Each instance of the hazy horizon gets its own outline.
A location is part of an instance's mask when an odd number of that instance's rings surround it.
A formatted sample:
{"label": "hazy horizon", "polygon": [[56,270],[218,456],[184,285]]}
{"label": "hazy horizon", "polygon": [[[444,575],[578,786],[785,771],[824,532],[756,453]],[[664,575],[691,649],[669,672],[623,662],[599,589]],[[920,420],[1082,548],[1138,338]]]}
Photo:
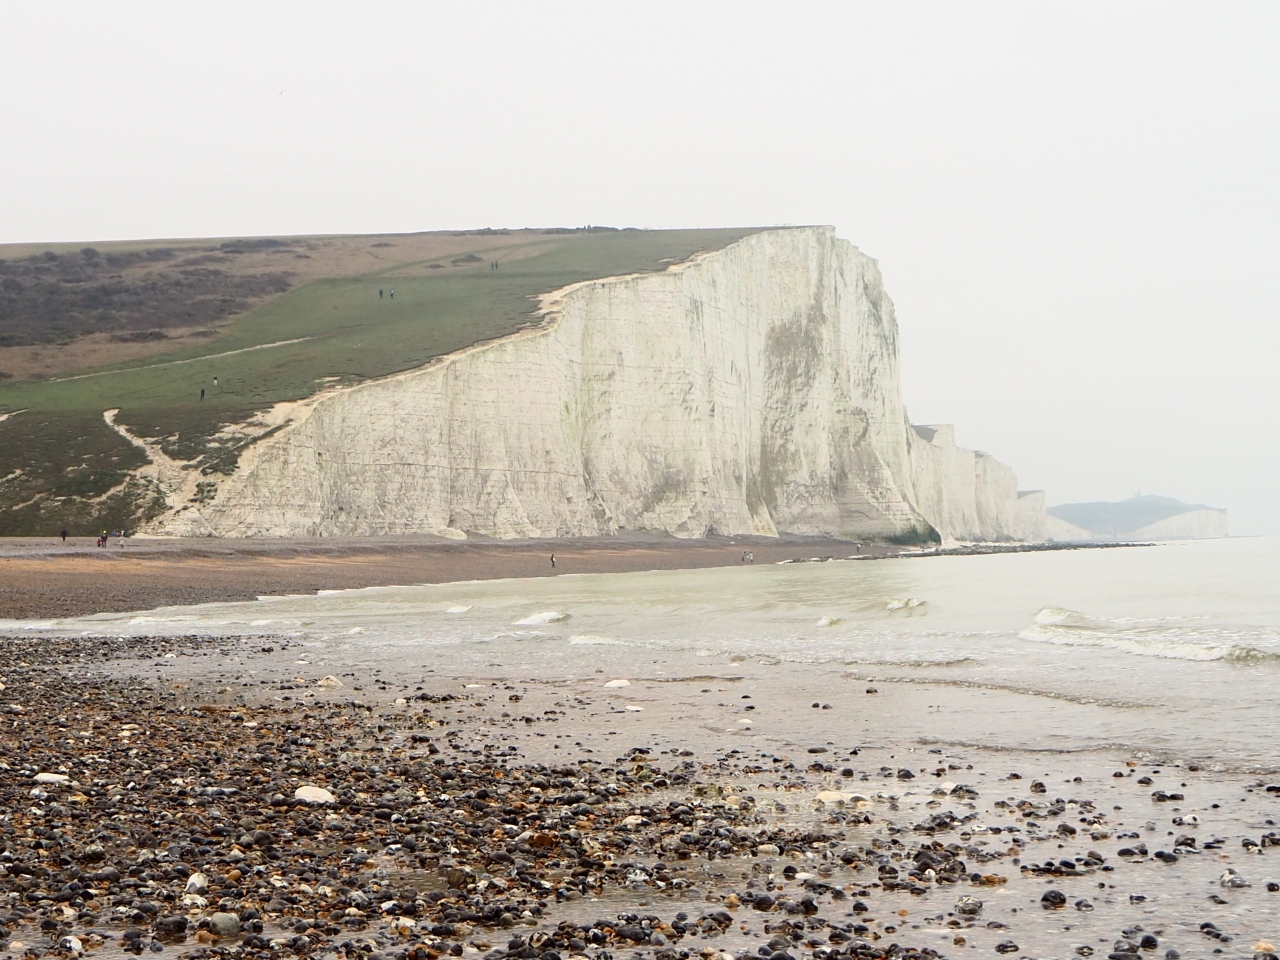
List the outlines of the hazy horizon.
{"label": "hazy horizon", "polygon": [[0,159],[0,243],[602,224],[653,228],[825,223],[879,261],[898,312],[905,399],[914,423],[956,423],[958,440],[1013,465],[1024,488],[1045,488],[1049,503],[1124,499],[1141,491],[1229,509],[1234,534],[1280,533],[1279,453],[1263,440],[1280,398],[1274,367],[1279,350],[1280,166],[1280,8],[1267,4],[821,4],[706,6],[656,3],[634,8],[557,3],[464,7],[223,4],[211,9],[126,4],[13,8],[7,14],[0,74],[12,94],[1,109],[11,145]]}

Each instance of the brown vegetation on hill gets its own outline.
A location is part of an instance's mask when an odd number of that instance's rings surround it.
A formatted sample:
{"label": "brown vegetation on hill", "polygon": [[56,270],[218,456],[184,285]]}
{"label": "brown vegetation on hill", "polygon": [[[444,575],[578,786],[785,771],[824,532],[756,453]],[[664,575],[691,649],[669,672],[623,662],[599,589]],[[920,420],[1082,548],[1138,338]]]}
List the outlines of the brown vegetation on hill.
{"label": "brown vegetation on hill", "polygon": [[52,251],[23,259],[0,262],[0,347],[65,342],[90,334],[105,334],[119,342],[143,342],[168,339],[166,329],[217,324],[243,312],[268,297],[289,288],[291,273],[282,270],[243,273],[215,267],[239,251],[183,257],[173,248],[159,247],[136,251],[100,253],[95,247],[86,247],[74,255],[60,255]]}

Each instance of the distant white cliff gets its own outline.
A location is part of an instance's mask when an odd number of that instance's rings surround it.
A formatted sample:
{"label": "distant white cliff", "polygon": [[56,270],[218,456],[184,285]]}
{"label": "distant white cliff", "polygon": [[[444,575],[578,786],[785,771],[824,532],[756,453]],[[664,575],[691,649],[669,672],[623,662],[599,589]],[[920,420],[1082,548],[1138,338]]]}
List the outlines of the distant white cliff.
{"label": "distant white cliff", "polygon": [[1048,535],[1051,540],[1071,542],[1102,542],[1225,537],[1229,535],[1227,510],[1199,504],[1189,504],[1167,497],[1141,495],[1122,501],[1065,504],[1048,508]]}
{"label": "distant white cliff", "polygon": [[235,474],[217,482],[189,476],[167,491],[172,508],[150,527],[152,533],[240,536],[335,536],[422,532],[462,537],[471,532],[504,538],[611,535],[627,531],[666,531],[679,536],[789,533],[837,536],[974,540],[1045,539],[1043,495],[1019,495],[1013,471],[990,456],[956,447],[952,427],[910,427],[899,383],[897,324],[876,263],[827,227],[768,230],[659,272],[579,283],[545,297],[540,327],[442,357],[420,369],[335,391],[289,407],[285,426],[247,449]]}

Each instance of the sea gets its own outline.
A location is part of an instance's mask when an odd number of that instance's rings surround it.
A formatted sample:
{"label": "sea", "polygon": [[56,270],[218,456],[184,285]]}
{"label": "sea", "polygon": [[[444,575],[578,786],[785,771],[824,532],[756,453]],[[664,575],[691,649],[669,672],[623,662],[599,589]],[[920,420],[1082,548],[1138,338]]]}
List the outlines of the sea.
{"label": "sea", "polygon": [[[294,670],[339,673],[344,670],[551,682],[593,677],[745,679],[756,690],[775,684],[807,711],[809,698],[852,704],[894,735],[921,744],[1066,754],[1108,750],[1201,769],[1263,775],[1280,772],[1280,538],[1229,538],[1139,546],[1030,553],[747,564],[715,569],[586,575],[373,588],[57,620],[0,622],[0,633],[106,636],[172,635],[284,637],[301,653]],[[815,710],[810,723],[832,722]]]}

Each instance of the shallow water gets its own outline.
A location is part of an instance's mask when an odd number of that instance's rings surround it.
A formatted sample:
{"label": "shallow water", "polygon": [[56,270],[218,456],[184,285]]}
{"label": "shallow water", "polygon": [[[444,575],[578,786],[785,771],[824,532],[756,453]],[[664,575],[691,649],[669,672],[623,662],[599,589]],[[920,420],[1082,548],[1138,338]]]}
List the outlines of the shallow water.
{"label": "shallow water", "polygon": [[380,588],[54,621],[0,623],[0,633],[282,635],[296,639],[307,652],[295,660],[298,670],[353,668],[539,680],[582,679],[600,673],[631,677],[746,676],[752,689],[771,685],[793,698],[862,694],[867,682],[899,681],[920,693],[876,702],[902,737],[992,748],[1072,752],[1110,747],[1232,770],[1280,771],[1274,704],[1280,672],[1280,539],[1239,539],[1167,543],[1153,547],[965,557],[814,563]]}

